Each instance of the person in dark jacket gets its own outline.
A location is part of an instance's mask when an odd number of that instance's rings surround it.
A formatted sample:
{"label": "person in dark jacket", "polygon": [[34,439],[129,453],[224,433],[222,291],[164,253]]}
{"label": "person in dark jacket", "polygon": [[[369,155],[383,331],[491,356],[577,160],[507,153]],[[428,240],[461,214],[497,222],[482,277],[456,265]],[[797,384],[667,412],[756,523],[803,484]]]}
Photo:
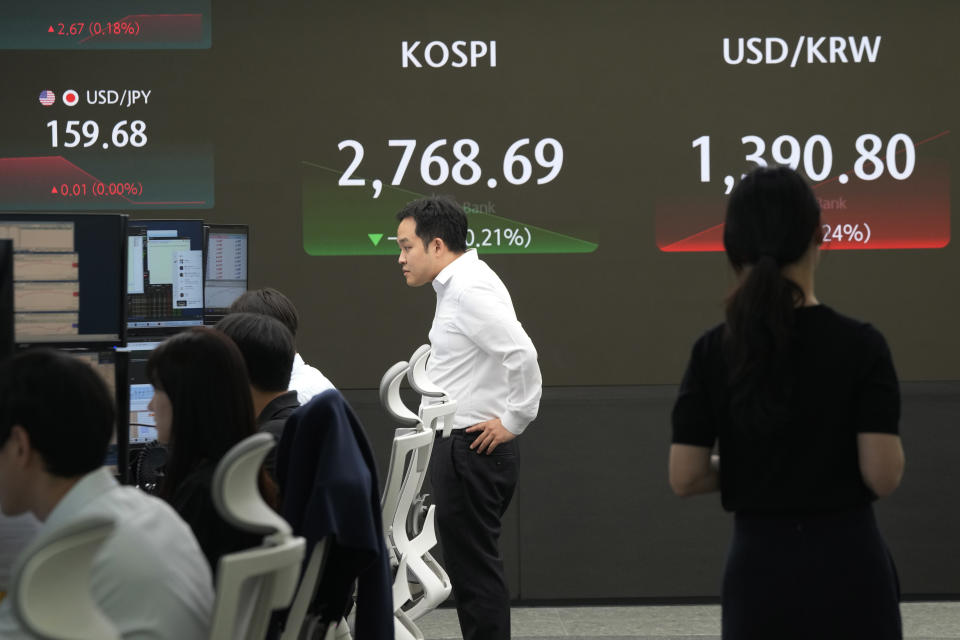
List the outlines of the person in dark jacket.
{"label": "person in dark jacket", "polygon": [[[281,322],[267,315],[243,312],[229,314],[216,324],[216,329],[226,334],[237,345],[244,360],[250,380],[250,387],[257,427],[262,432],[269,432],[279,443],[287,419],[300,404],[297,398],[297,392],[288,389],[295,352],[293,335]],[[264,463],[271,478],[276,479],[276,449],[269,451]]]}

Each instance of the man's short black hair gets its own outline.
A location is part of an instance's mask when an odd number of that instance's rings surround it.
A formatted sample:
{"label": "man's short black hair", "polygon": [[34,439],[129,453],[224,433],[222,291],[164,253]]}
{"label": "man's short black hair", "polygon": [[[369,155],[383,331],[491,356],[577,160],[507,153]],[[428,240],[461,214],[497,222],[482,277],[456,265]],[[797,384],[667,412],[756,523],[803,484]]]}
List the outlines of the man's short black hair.
{"label": "man's short black hair", "polygon": [[417,235],[426,247],[435,238],[440,238],[451,251],[458,254],[466,251],[466,244],[468,224],[466,214],[457,202],[449,196],[438,196],[416,200],[409,203],[396,215],[397,222],[401,222],[411,216],[415,222]]}
{"label": "man's short black hair", "polygon": [[299,323],[299,314],[293,302],[281,292],[272,288],[264,288],[245,292],[232,303],[228,313],[245,312],[261,314],[273,317],[283,323],[293,336],[297,334]]}
{"label": "man's short black hair", "polygon": [[56,476],[71,478],[84,475],[104,465],[108,446],[115,429],[115,407],[108,388],[97,372],[87,363],[75,357],[49,349],[34,349],[17,354],[0,364],[0,447],[8,441],[13,426],[19,425],[27,432],[31,446],[43,459],[47,472]]}
{"label": "man's short black hair", "polygon": [[215,328],[230,337],[237,346],[243,357],[252,385],[260,391],[269,392],[280,392],[288,390],[295,354],[294,339],[289,330],[279,321],[268,315],[243,312],[229,314],[219,321]]}

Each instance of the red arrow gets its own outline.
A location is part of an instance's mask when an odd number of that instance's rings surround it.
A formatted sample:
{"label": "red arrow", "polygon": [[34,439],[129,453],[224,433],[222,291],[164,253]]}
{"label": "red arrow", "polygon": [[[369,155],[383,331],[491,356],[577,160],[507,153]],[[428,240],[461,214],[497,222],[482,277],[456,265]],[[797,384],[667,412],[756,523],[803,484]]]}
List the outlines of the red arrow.
{"label": "red arrow", "polygon": [[59,192],[58,191],[56,187],[53,187],[50,193],[55,195]]}
{"label": "red arrow", "polygon": [[48,30],[48,33],[54,33],[55,31],[53,26],[51,25]]}

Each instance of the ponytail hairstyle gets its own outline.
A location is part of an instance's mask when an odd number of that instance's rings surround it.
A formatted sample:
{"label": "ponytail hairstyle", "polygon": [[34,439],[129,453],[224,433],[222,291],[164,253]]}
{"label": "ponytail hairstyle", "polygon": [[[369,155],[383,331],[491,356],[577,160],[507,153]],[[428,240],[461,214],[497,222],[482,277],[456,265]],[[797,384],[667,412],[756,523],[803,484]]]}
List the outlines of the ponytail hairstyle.
{"label": "ponytail hairstyle", "polygon": [[785,167],[757,168],[747,175],[731,194],[728,204],[723,237],[725,250],[735,273],[743,276],[738,287],[728,298],[726,308],[725,353],[728,365],[732,415],[736,423],[749,428],[765,426],[775,427],[787,418],[784,405],[791,392],[792,382],[790,354],[795,332],[795,309],[806,301],[802,289],[782,274],[781,269],[803,257],[812,242],[820,237],[820,207],[811,189],[795,171]]}

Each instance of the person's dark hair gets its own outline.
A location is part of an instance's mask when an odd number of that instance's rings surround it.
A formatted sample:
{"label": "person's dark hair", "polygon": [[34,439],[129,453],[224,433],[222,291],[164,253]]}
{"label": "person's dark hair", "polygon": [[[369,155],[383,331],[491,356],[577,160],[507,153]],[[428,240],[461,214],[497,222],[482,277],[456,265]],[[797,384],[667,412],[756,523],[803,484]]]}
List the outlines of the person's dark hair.
{"label": "person's dark hair", "polygon": [[820,206],[811,189],[800,175],[786,167],[758,168],[747,175],[733,191],[728,202],[723,238],[728,259],[738,275],[748,268],[737,289],[727,299],[725,344],[730,374],[732,411],[739,421],[745,425],[775,424],[785,418],[777,413],[792,388],[789,354],[794,337],[796,307],[804,304],[804,293],[800,287],[782,274],[782,267],[798,261],[820,235]]}
{"label": "person's dark hair", "polygon": [[282,392],[288,390],[295,353],[294,339],[291,333],[281,322],[270,316],[244,312],[229,314],[219,321],[215,328],[228,336],[237,346],[246,364],[247,371],[252,385],[260,391],[269,392]]}
{"label": "person's dark hair", "polygon": [[[186,477],[204,463],[216,464],[235,444],[256,432],[255,419],[246,366],[237,347],[225,334],[210,328],[199,327],[175,335],[159,345],[152,353],[146,365],[146,374],[152,385],[168,395],[172,408],[172,422],[166,473],[159,489],[160,496],[170,500]],[[276,495],[273,487],[267,496]]]}
{"label": "person's dark hair", "polygon": [[467,249],[466,245],[468,224],[466,215],[458,203],[448,195],[418,199],[407,204],[396,216],[397,221],[401,222],[408,217],[412,217],[416,224],[416,232],[426,248],[434,238],[442,239],[447,248],[456,253],[463,253]]}
{"label": "person's dark hair", "polygon": [[72,478],[91,472],[104,464],[109,443],[114,432],[115,418],[114,403],[106,384],[89,364],[75,357],[48,349],[35,349],[18,354],[4,361],[0,367],[0,446],[6,443],[15,424],[27,431],[32,448],[39,452],[49,473],[56,476]]}
{"label": "person's dark hair", "polygon": [[229,308],[229,313],[243,312],[260,314],[270,316],[282,322],[295,338],[299,324],[299,314],[293,302],[281,292],[272,288],[263,288],[245,292],[234,301]]}

